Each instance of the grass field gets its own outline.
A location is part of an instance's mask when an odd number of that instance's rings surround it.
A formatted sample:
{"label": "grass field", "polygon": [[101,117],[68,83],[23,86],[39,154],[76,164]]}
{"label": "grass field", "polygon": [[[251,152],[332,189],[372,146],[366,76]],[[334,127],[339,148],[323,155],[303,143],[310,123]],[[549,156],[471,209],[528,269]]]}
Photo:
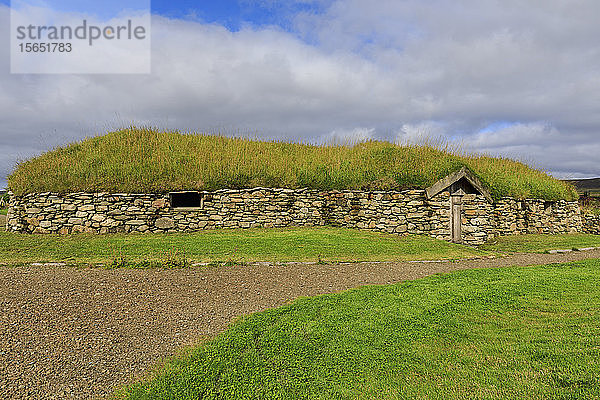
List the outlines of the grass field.
{"label": "grass field", "polygon": [[290,305],[245,317],[215,339],[205,343],[172,360],[145,382],[125,388],[116,397],[130,399],[407,399],[600,399],[600,260],[589,260],[571,264],[515,268],[469,270],[386,286],[370,286],[335,294],[297,300]]}
{"label": "grass field", "polygon": [[505,236],[493,239],[479,247],[483,250],[502,252],[517,252],[542,253],[549,250],[582,248],[589,247],[600,247],[600,235],[581,234],[543,235],[530,234],[532,235],[523,235]]}
{"label": "grass field", "polygon": [[7,215],[7,209],[0,209],[0,215]]}
{"label": "grass field", "polygon": [[62,235],[35,235],[0,232],[0,261],[10,264],[61,261],[74,264],[109,264],[121,260],[116,266],[144,266],[181,265],[181,261],[194,262],[239,263],[262,261],[275,262],[298,261],[345,262],[362,261],[390,261],[456,259],[516,252],[541,253],[551,250],[591,247],[600,247],[600,236],[583,234],[545,235],[521,235],[496,238],[477,248],[454,244],[424,236],[413,235],[404,237],[382,233],[330,227],[301,228],[216,230],[175,234],[114,234],[106,235],[84,234]]}
{"label": "grass field", "polygon": [[77,234],[61,236],[57,235],[31,235],[0,232],[0,260],[6,263],[61,261],[76,263],[110,263],[120,257],[135,263],[144,260],[155,261],[183,257],[189,260],[202,262],[301,261],[369,261],[447,259],[465,258],[489,254],[484,251],[423,236],[402,237],[380,233],[347,229],[323,227],[316,228],[261,229],[239,230],[219,230],[177,234],[115,234],[107,235]]}
{"label": "grass field", "polygon": [[362,143],[319,146],[278,142],[265,142],[211,135],[164,132],[148,129],[130,128],[89,139],[60,148],[19,164],[8,180],[8,186],[17,194],[36,192],[118,192],[148,193],[175,190],[211,190],[227,188],[272,187],[327,189],[391,189],[424,188],[466,165],[483,180],[494,197],[539,198],[550,200],[578,198],[573,186],[555,179],[520,162],[465,153],[446,144],[400,145],[384,142],[370,141]]}

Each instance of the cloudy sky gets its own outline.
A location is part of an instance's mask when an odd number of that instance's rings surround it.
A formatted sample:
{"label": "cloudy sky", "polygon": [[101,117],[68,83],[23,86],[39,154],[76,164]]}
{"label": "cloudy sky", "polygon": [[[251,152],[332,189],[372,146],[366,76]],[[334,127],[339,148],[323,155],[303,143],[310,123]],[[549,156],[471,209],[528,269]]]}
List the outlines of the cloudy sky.
{"label": "cloudy sky", "polygon": [[108,74],[10,74],[10,2],[0,1],[0,187],[6,186],[6,179],[16,162],[61,144],[132,124],[310,142],[373,138],[394,141],[419,140],[423,137],[444,138],[461,143],[464,149],[515,158],[564,178],[600,176],[600,23],[600,3],[596,0],[309,0],[152,1],[151,74],[120,75]]}

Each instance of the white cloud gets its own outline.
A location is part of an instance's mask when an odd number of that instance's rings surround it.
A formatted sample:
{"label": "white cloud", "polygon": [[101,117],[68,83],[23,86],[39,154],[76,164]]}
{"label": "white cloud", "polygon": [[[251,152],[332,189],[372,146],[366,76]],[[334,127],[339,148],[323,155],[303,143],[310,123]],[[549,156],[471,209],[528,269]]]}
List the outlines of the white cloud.
{"label": "white cloud", "polygon": [[426,121],[414,124],[403,124],[400,130],[396,134],[395,142],[402,144],[408,143],[411,144],[418,144],[430,141],[443,140],[448,141],[451,139],[447,136],[447,132],[444,125],[438,122],[429,121]]}
{"label": "white cloud", "polygon": [[[600,56],[598,49],[600,3],[592,0],[569,1],[551,0],[540,2],[473,0],[459,2],[448,0],[368,1],[335,1],[324,15],[302,14],[295,20],[298,31],[289,33],[275,27],[245,28],[235,34],[218,25],[153,16],[152,37],[152,74],[137,76],[113,75],[8,75],[9,9],[0,5],[0,150],[0,177],[6,174],[16,158],[38,153],[55,145],[121,125],[134,123],[186,130],[225,130],[257,133],[261,137],[309,141],[356,137],[414,141],[423,135],[460,140],[470,148],[527,160],[560,175],[600,175],[600,167],[596,159],[600,120]],[[499,121],[514,121],[512,126],[481,133],[483,129]]]}
{"label": "white cloud", "polygon": [[332,144],[351,144],[363,142],[372,139],[376,138],[376,132],[375,128],[355,128],[350,130],[333,130],[328,134],[321,137],[318,141],[319,143]]}
{"label": "white cloud", "polygon": [[551,143],[560,140],[561,134],[557,129],[547,124],[541,123],[531,123],[525,124],[517,123],[491,131],[482,131],[473,136],[470,140],[471,145],[475,148],[487,151],[493,149],[501,149],[507,147],[527,146],[534,144],[541,145],[545,143]]}

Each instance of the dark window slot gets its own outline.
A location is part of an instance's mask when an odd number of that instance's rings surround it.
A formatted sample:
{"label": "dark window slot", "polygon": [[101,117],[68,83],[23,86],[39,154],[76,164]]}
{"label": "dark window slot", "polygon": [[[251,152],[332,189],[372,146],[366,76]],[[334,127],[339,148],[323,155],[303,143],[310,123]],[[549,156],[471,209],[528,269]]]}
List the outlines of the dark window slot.
{"label": "dark window slot", "polygon": [[176,208],[200,208],[202,204],[202,195],[198,192],[170,192],[171,207]]}

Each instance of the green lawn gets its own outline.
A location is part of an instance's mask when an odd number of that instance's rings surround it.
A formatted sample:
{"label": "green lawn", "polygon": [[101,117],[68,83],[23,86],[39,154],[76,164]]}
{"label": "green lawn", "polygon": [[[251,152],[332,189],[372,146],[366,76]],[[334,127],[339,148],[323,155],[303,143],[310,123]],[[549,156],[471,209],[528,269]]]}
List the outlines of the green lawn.
{"label": "green lawn", "polygon": [[600,259],[568,264],[512,268],[468,270],[387,286],[370,286],[330,295],[300,299],[287,306],[251,315],[240,320],[218,337],[169,362],[148,381],[125,388],[116,396],[131,399],[433,399],[600,399]]}
{"label": "green lawn", "polygon": [[600,247],[600,235],[578,234],[548,235],[535,235],[520,235],[499,237],[489,241],[479,248],[483,250],[503,252],[533,252],[542,253],[549,250],[581,248],[590,247]]}
{"label": "green lawn", "polygon": [[0,215],[7,215],[7,209],[0,209]]}
{"label": "green lawn", "polygon": [[382,233],[329,227],[304,228],[216,230],[176,234],[122,234],[100,235],[91,234],[55,235],[31,235],[0,232],[0,261],[10,264],[59,261],[76,264],[99,263],[108,264],[121,257],[131,264],[145,260],[161,265],[168,259],[175,257],[193,262],[242,262],[265,261],[274,262],[297,261],[392,261],[450,259],[459,259],[500,253],[523,252],[543,252],[554,249],[565,249],[600,246],[600,236],[581,234],[555,235],[524,235],[496,238],[477,249],[417,235],[402,237]]}
{"label": "green lawn", "polygon": [[182,234],[124,234],[104,235],[82,234],[60,236],[56,235],[31,235],[0,232],[0,260],[6,263],[57,261],[67,261],[75,263],[107,263],[121,256],[133,261],[146,259],[159,260],[175,252],[193,261],[217,262],[286,261],[324,261],[364,261],[454,259],[484,255],[489,253],[465,246],[453,244],[423,236],[400,237],[396,235],[338,228],[315,228],[263,229],[237,230],[219,230]]}

